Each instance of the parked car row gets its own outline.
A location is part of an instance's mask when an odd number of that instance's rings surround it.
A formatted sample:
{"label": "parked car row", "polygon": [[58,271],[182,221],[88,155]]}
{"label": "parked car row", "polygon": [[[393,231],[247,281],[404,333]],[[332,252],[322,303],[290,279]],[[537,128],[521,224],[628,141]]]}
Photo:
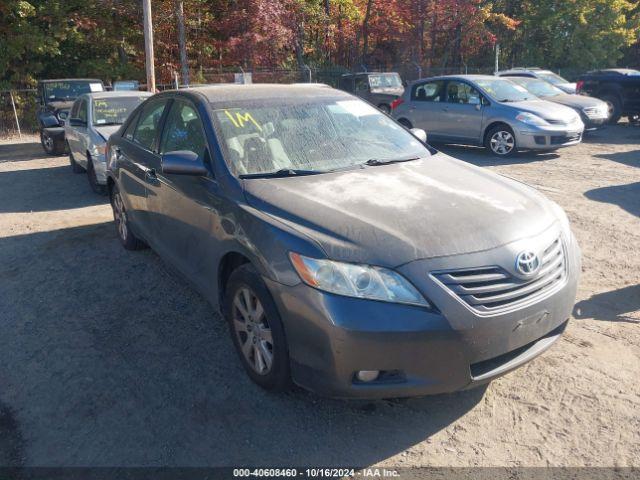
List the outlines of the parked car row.
{"label": "parked car row", "polygon": [[[581,256],[563,209],[526,185],[447,157],[427,145],[424,130],[408,130],[370,104],[344,92],[320,85],[226,85],[164,92],[148,97],[139,93],[83,93],[74,104],[66,127],[72,164],[93,169],[98,184],[105,177],[119,241],[129,251],[149,246],[193,284],[227,320],[233,344],[250,379],[264,388],[281,391],[292,382],[331,397],[387,398],[447,392],[482,385],[530,361],[551,346],[564,331],[574,303]],[[562,142],[576,142],[582,127],[577,113],[553,102],[544,106],[507,80],[494,77],[449,77],[416,84],[407,89],[404,108],[427,99],[449,109],[452,132],[459,121],[453,114],[468,107],[477,115],[505,119],[517,126],[510,139],[490,129],[492,149],[514,149],[524,137],[535,144],[537,133],[551,146],[551,136],[577,135]],[[539,126],[535,112],[550,120],[548,110],[559,123]],[[98,170],[96,160],[106,154],[105,170]],[[462,116],[471,128],[473,117]]]}

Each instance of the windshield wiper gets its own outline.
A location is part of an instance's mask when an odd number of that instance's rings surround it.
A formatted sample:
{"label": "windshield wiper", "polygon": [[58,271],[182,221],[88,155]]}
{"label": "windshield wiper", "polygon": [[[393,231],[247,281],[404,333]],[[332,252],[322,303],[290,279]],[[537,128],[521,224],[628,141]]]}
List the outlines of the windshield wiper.
{"label": "windshield wiper", "polygon": [[388,164],[406,162],[411,161],[418,160],[422,157],[410,157],[412,158],[398,159],[380,159],[372,158],[363,163],[365,164],[363,165],[374,166],[386,165]]}
{"label": "windshield wiper", "polygon": [[277,171],[271,172],[244,174],[240,175],[240,179],[265,178],[281,178],[297,176],[317,175],[326,172],[315,170],[289,169],[282,169]]}

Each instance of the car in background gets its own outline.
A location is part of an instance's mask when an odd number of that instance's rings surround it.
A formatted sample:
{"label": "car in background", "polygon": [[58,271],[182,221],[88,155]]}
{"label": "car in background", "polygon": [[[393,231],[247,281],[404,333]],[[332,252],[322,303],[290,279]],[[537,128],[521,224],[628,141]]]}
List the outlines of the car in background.
{"label": "car in background", "polygon": [[87,93],[79,96],[73,104],[68,119],[65,123],[65,133],[70,162],[73,173],[81,173],[86,171],[89,183],[93,191],[97,193],[104,193],[106,182],[106,167],[105,148],[110,135],[117,131],[136,107],[153,94],[146,92],[133,92],[129,91],[117,92]]}
{"label": "car in background", "polygon": [[511,76],[509,77],[517,76],[541,79],[551,84],[569,94],[576,94],[576,83],[570,82],[564,78],[550,70],[541,69],[536,67],[532,67],[530,68],[513,68],[509,70],[498,72],[497,76]]}
{"label": "car in background", "polygon": [[140,86],[139,82],[135,80],[121,80],[113,82],[113,91],[138,91]]}
{"label": "car in background", "polygon": [[592,71],[579,77],[577,89],[579,93],[596,97],[606,102],[609,108],[610,118],[609,122],[615,124],[624,116],[632,118],[640,115],[640,71],[629,69],[605,69]]}
{"label": "car in background", "polygon": [[101,80],[95,79],[52,79],[38,81],[37,88],[37,94],[39,106],[37,114],[37,118],[41,143],[45,152],[50,155],[62,155],[65,151],[65,133],[64,126],[71,107],[76,98],[84,93],[104,91],[104,86]]}
{"label": "car in background", "polygon": [[340,80],[340,88],[361,98],[376,106],[382,111],[388,114],[391,110],[391,103],[404,93],[404,88],[400,74],[393,72],[388,73],[368,72],[363,73],[349,74],[343,75]]}
{"label": "car in background", "polygon": [[600,128],[609,120],[609,107],[605,102],[596,98],[584,95],[568,94],[544,80],[528,77],[510,77],[506,76],[501,78],[506,78],[523,87],[528,91],[539,98],[545,100],[572,108],[579,114],[585,126],[585,130],[592,130]]}
{"label": "car in background", "polygon": [[561,337],[574,306],[581,256],[564,211],[530,186],[451,158],[430,148],[372,105],[342,91],[321,86],[263,85],[224,86],[162,92],[143,102],[108,143],[108,185],[118,237],[124,248],[132,250],[148,245],[202,292],[228,323],[231,338],[247,375],[260,386],[272,390],[286,389],[290,380],[308,389],[332,397],[388,398],[449,392],[484,384],[534,359]]}
{"label": "car in background", "polygon": [[552,150],[577,144],[581,141],[584,127],[579,115],[571,108],[539,99],[524,88],[507,79],[494,76],[472,75],[436,77],[417,81],[409,86],[402,97],[393,103],[392,116],[407,128],[418,128],[426,130],[430,141],[446,143],[484,146],[497,156],[507,157],[519,150]]}

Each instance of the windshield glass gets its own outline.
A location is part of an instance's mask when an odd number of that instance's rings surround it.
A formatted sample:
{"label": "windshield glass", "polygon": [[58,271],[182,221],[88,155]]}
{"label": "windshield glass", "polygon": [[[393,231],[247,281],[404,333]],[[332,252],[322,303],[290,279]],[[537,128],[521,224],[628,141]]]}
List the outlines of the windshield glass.
{"label": "windshield glass", "polygon": [[44,83],[45,98],[49,101],[61,100],[65,101],[72,100],[85,93],[96,92],[100,92],[104,90],[102,84],[98,82],[80,81],[61,81],[57,82]]}
{"label": "windshield glass", "polygon": [[496,78],[497,79],[485,79],[475,80],[476,84],[483,89],[497,101],[500,102],[515,102],[529,100],[535,98],[525,88],[508,80]]}
{"label": "windshield glass", "polygon": [[224,109],[214,109],[214,121],[231,169],[238,175],[273,173],[283,170],[298,170],[324,172],[360,165],[372,159],[382,162],[431,156],[430,151],[402,127],[370,105],[361,101],[345,98],[335,99],[327,98],[304,103],[292,100],[284,102],[239,102]]}
{"label": "windshield glass", "polygon": [[530,92],[539,97],[547,97],[556,96],[564,93],[564,92],[546,81],[532,78],[516,77],[508,79],[522,86]]}
{"label": "windshield glass", "polygon": [[570,82],[563,78],[558,75],[551,72],[540,72],[536,74],[540,78],[554,85],[566,84]]}
{"label": "windshield glass", "polygon": [[145,100],[145,97],[120,97],[116,98],[93,99],[93,125],[116,125],[124,123],[128,116],[135,107]]}
{"label": "windshield glass", "polygon": [[395,73],[389,74],[369,75],[369,83],[372,88],[400,88],[403,86],[399,74]]}

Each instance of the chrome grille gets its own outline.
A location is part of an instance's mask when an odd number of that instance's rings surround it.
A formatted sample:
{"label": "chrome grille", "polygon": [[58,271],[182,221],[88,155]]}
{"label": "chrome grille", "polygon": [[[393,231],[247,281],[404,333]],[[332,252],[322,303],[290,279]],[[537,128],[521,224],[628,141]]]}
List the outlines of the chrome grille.
{"label": "chrome grille", "polygon": [[552,293],[566,281],[566,264],[564,247],[559,237],[543,251],[540,269],[534,277],[529,279],[521,279],[512,275],[501,267],[495,266],[456,270],[433,272],[433,276],[450,291],[476,312],[483,314],[495,313],[509,309],[536,299],[541,299]]}
{"label": "chrome grille", "polygon": [[548,122],[547,123],[555,125],[565,125],[568,123],[562,120],[548,119],[544,119]]}

